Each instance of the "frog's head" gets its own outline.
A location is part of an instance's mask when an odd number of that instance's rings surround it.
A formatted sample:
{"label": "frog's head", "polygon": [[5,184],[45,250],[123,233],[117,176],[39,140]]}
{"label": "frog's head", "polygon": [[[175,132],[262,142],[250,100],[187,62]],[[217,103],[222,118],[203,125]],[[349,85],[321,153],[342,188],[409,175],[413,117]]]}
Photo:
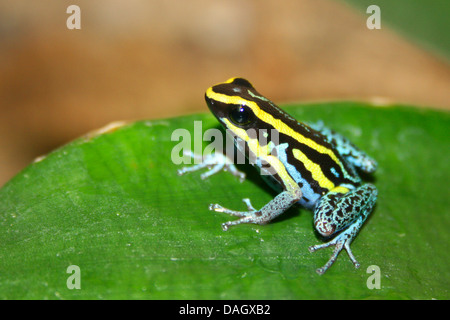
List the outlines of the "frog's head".
{"label": "frog's head", "polygon": [[[257,145],[263,147],[271,143],[277,145],[281,142],[279,134],[280,127],[286,126],[284,121],[293,121],[297,122],[284,112],[268,99],[259,94],[248,80],[241,78],[232,78],[224,82],[208,88],[205,94],[205,100],[210,110],[227,130],[227,133],[232,133],[236,140],[240,140],[248,142],[258,140]],[[263,151],[267,152],[268,149]]]}
{"label": "frog's head", "polygon": [[240,128],[246,129],[254,127],[255,123],[258,119],[254,112],[257,111],[257,104],[255,103],[253,95],[257,94],[255,89],[248,80],[241,78],[232,78],[224,82],[208,88],[205,94],[205,100],[210,110],[225,127],[230,127],[226,124],[231,123]]}

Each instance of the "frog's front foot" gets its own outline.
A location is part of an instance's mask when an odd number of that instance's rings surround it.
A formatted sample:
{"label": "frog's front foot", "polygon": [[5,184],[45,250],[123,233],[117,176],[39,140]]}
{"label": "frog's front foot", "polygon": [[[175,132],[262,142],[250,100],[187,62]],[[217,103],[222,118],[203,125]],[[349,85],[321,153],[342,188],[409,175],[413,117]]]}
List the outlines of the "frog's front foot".
{"label": "frog's front foot", "polygon": [[311,246],[308,248],[310,252],[314,252],[320,249],[329,247],[330,246],[335,246],[334,252],[326,264],[322,267],[317,269],[316,272],[320,275],[324,274],[332,265],[336,261],[337,257],[342,250],[342,248],[346,250],[352,262],[357,269],[360,265],[354,256],[350,248],[350,244],[353,238],[351,230],[347,230],[343,232],[337,236],[332,240],[326,243],[318,245]]}
{"label": "frog's front foot", "polygon": [[187,173],[197,171],[206,168],[210,170],[200,175],[203,180],[221,171],[227,171],[239,178],[240,183],[245,180],[245,173],[239,171],[232,161],[228,157],[221,153],[216,153],[205,156],[198,155],[189,150],[185,150],[183,154],[192,158],[197,164],[188,167],[188,166],[182,168],[178,170],[178,175],[183,175]]}
{"label": "frog's front foot", "polygon": [[222,230],[227,231],[230,226],[239,224],[244,223],[261,223],[260,218],[260,214],[258,217],[258,210],[253,207],[249,199],[245,197],[242,201],[247,205],[248,211],[237,211],[228,209],[218,204],[210,204],[209,209],[212,211],[226,213],[242,218],[234,221],[229,221],[222,224]]}
{"label": "frog's front foot", "polygon": [[252,205],[249,199],[243,199],[243,202],[246,204],[248,211],[236,211],[225,208],[218,204],[211,204],[209,209],[216,212],[221,212],[230,214],[234,216],[240,217],[240,219],[223,223],[222,227],[225,232],[231,226],[244,223],[263,224],[267,223],[285,211],[300,199],[302,195],[300,189],[296,189],[291,192],[285,191],[281,193],[259,210],[256,210]]}

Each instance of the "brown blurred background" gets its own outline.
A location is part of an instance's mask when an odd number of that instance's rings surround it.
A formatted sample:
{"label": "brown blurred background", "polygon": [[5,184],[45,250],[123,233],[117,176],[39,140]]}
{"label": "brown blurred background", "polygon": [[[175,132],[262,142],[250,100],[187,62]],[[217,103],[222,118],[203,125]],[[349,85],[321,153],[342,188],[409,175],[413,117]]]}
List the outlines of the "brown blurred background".
{"label": "brown blurred background", "polygon": [[[448,61],[406,40],[382,23],[382,30],[369,30],[366,26],[367,15],[338,0],[226,1],[191,0],[187,1],[152,1],[148,0],[112,1],[0,0],[0,186],[35,158],[87,132],[118,120],[151,119],[207,111],[203,98],[204,90],[211,85],[233,76],[242,76],[251,80],[258,90],[276,102],[346,99],[371,100],[378,103],[397,102],[444,109],[450,109],[450,70]],[[81,30],[70,30],[66,28],[67,6],[75,4],[81,8]]]}

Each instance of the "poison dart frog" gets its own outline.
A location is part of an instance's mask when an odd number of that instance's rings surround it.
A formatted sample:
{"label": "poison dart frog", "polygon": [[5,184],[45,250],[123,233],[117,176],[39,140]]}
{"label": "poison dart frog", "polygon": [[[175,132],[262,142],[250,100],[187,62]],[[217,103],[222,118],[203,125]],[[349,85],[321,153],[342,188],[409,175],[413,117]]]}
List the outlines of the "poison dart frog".
{"label": "poison dart frog", "polygon": [[[360,266],[350,248],[350,244],[371,212],[377,200],[377,188],[372,184],[362,182],[357,170],[366,173],[373,173],[377,167],[376,161],[359,149],[343,136],[325,127],[322,123],[308,124],[296,120],[268,99],[258,93],[248,80],[241,78],[232,78],[224,82],[208,88],[205,94],[205,100],[210,110],[228,132],[232,134],[236,148],[244,154],[259,171],[264,180],[278,191],[278,195],[259,210],[254,208],[249,199],[243,199],[249,211],[236,211],[225,208],[218,204],[210,204],[210,210],[229,214],[240,218],[221,224],[225,232],[230,226],[246,223],[265,224],[281,214],[295,204],[298,204],[314,212],[314,227],[323,238],[332,240],[325,243],[309,247],[310,252],[335,245],[334,252],[324,266],[316,270],[319,275],[325,273],[336,260],[339,253],[345,248],[356,269]],[[206,178],[222,170],[228,171],[243,180],[246,176],[237,169],[232,160],[224,154],[218,152],[204,157],[188,152],[191,157],[201,157],[201,163],[178,170],[179,175],[205,168],[212,169],[203,174],[201,178]]]}

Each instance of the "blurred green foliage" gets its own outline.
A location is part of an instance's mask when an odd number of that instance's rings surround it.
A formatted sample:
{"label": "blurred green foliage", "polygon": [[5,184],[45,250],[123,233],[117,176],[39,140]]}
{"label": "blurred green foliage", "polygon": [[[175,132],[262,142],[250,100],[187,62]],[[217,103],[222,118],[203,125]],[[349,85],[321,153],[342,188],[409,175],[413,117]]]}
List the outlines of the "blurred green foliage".
{"label": "blurred green foliage", "polygon": [[425,48],[434,52],[450,60],[450,1],[446,0],[433,0],[431,1],[419,0],[337,0],[346,2],[361,11],[369,17],[365,10],[371,5],[379,5],[381,12],[381,28],[390,27],[414,42]]}

